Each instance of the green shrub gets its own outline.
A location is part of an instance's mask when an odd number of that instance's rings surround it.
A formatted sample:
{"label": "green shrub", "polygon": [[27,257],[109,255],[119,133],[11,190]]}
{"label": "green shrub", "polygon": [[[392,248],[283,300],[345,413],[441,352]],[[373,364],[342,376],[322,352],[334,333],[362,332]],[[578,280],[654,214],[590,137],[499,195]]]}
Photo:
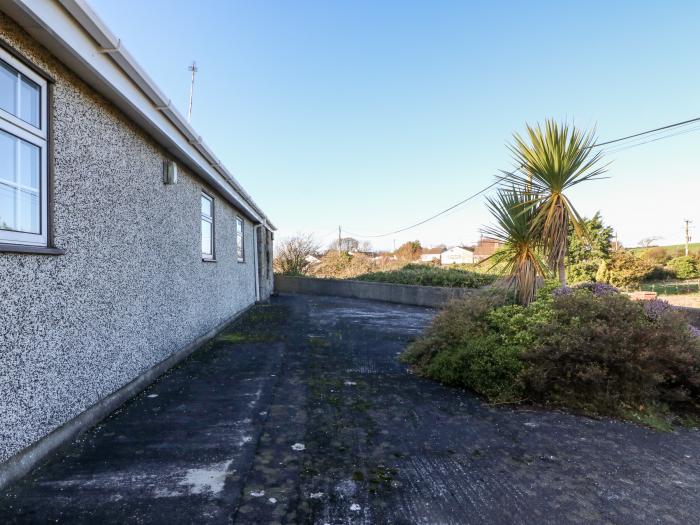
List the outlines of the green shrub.
{"label": "green shrub", "polygon": [[694,257],[688,256],[681,256],[672,259],[668,262],[668,266],[678,279],[692,279],[700,277],[700,273],[698,267],[698,261]]}
{"label": "green shrub", "polygon": [[571,264],[566,267],[567,282],[571,284],[594,281],[596,279],[596,275],[602,261],[600,258],[595,260],[591,260],[579,262]]}
{"label": "green shrub", "polygon": [[534,302],[528,307],[512,304],[505,305],[508,298],[502,291],[493,290],[480,292],[469,298],[453,302],[439,314],[424,336],[413,343],[402,356],[403,361],[412,364],[417,373],[444,383],[468,388],[492,401],[515,401],[522,398],[522,386],[519,378],[523,367],[520,355],[533,341],[536,327],[548,320],[551,314],[551,296]]}
{"label": "green shrub", "polygon": [[550,285],[541,289],[536,300],[526,307],[513,304],[503,292],[481,291],[467,299],[453,302],[439,314],[423,336],[410,345],[402,357],[416,373],[447,384],[468,388],[492,401],[503,402],[525,399],[541,403],[568,408],[590,414],[611,415],[646,423],[665,421],[669,411],[680,407],[697,411],[700,394],[700,339],[690,329],[682,314],[663,301],[635,302],[622,293],[605,293],[600,283],[587,286],[559,289],[553,294]]}
{"label": "green shrub", "polygon": [[652,319],[646,315],[642,304],[619,294],[596,297],[585,291],[555,298],[552,320],[538,328],[536,344],[523,354],[524,368],[522,380],[529,395],[538,400],[591,413],[622,415],[626,411],[662,404],[686,401],[700,393],[700,347],[697,338],[692,336],[686,321],[681,314],[670,309]]}
{"label": "green shrub", "polygon": [[519,379],[523,366],[520,347],[505,345],[495,333],[484,337],[467,339],[455,347],[439,353],[426,365],[425,374],[446,384],[465,386],[493,401],[515,401],[522,398],[522,387]]}
{"label": "green shrub", "polygon": [[421,337],[412,343],[402,355],[401,360],[415,366],[418,372],[438,353],[456,347],[473,337],[482,337],[488,334],[490,330],[490,326],[486,319],[487,314],[497,307],[502,306],[508,301],[507,294],[502,290],[481,290],[466,298],[452,301],[435,317],[432,323]]}
{"label": "green shrub", "polygon": [[636,256],[631,252],[624,250],[613,252],[609,261],[602,262],[596,275],[596,281],[611,284],[616,287],[628,289],[636,287],[653,272],[654,267],[651,263]]}
{"label": "green shrub", "polygon": [[496,276],[483,273],[479,273],[460,269],[436,267],[431,265],[421,264],[409,264],[398,270],[366,273],[358,276],[356,280],[402,284],[432,286],[468,288],[478,288],[492,283],[496,280]]}

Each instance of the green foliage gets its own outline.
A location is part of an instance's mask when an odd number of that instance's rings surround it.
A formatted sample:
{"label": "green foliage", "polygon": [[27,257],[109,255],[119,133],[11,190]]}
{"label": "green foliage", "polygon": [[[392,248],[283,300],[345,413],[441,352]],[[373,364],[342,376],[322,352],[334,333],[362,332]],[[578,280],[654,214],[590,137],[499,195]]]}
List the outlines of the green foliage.
{"label": "green foliage", "polygon": [[681,414],[696,413],[700,390],[700,339],[694,336],[681,314],[664,304],[648,304],[633,301],[623,294],[594,295],[588,288],[564,289],[553,296],[550,285],[545,285],[534,302],[526,307],[509,302],[506,296],[482,291],[467,299],[453,302],[436,317],[424,336],[412,343],[402,357],[416,373],[444,383],[468,388],[494,402],[511,402],[527,399],[541,403],[569,408],[589,414],[612,415],[660,428],[668,427],[670,410]]}
{"label": "green foliage", "polygon": [[432,286],[467,288],[478,288],[495,282],[496,276],[453,268],[445,268],[422,264],[409,264],[397,270],[367,273],[356,277],[357,280],[401,284]]}
{"label": "green foliage", "polygon": [[416,372],[444,383],[466,387],[496,402],[510,402],[520,400],[523,394],[521,383],[519,379],[523,366],[520,354],[534,342],[536,327],[547,321],[551,314],[551,296],[534,302],[528,307],[512,304],[505,304],[508,298],[501,292],[491,291],[478,293],[472,297],[452,303],[438,315],[424,337],[414,342],[402,356],[403,360],[413,365]]}
{"label": "green foliage", "polygon": [[428,364],[425,370],[425,374],[446,384],[465,386],[495,402],[504,401],[504,402],[515,401],[522,398],[522,389],[518,380],[523,366],[520,356],[520,347],[504,345],[498,336],[493,334],[481,338],[467,339],[458,346],[438,354]]}
{"label": "green foliage", "polygon": [[505,305],[508,301],[507,295],[503,290],[495,289],[485,289],[478,291],[466,298],[450,302],[435,318],[422,337],[413,342],[400,358],[405,362],[416,366],[419,372],[437,354],[459,345],[474,336],[479,337],[486,335],[490,329],[485,316],[496,307]]}
{"label": "green foliage", "polygon": [[531,206],[536,207],[536,212],[533,218],[533,228],[538,234],[551,269],[558,271],[562,286],[566,285],[565,267],[569,229],[573,228],[577,236],[585,236],[585,225],[566,193],[574,187],[584,182],[597,179],[605,171],[605,167],[600,165],[603,153],[593,148],[596,140],[593,132],[585,133],[574,126],[548,119],[543,126],[526,126],[527,132],[526,139],[514,133],[514,144],[510,147],[513,157],[519,168],[512,173],[506,172],[505,177],[508,185],[514,186],[531,197]]}
{"label": "green foliage", "polygon": [[596,281],[611,284],[616,287],[628,289],[637,287],[640,283],[651,275],[654,269],[653,265],[647,261],[636,256],[632,252],[625,250],[618,250],[613,253],[609,261],[603,261],[600,266],[596,275]]}
{"label": "green foliage", "polygon": [[589,413],[624,416],[628,412],[650,407],[688,401],[700,394],[700,345],[697,338],[692,336],[686,321],[681,314],[669,309],[652,319],[646,314],[642,303],[632,301],[623,294],[595,296],[584,290],[555,298],[552,319],[538,328],[536,343],[523,354],[524,370],[521,378],[529,395],[536,400],[576,409]]}
{"label": "green foliage", "polygon": [[508,190],[501,189],[495,197],[487,197],[488,207],[495,220],[495,226],[484,229],[484,233],[502,243],[501,248],[490,257],[490,263],[494,268],[498,267],[502,273],[509,276],[514,287],[518,302],[525,305],[529,304],[534,298],[537,288],[537,277],[545,275],[547,271],[545,263],[541,258],[541,244],[539,232],[534,220],[539,209],[531,203],[532,196],[528,193],[512,188]]}
{"label": "green foliage", "polygon": [[610,259],[612,251],[612,244],[613,228],[604,224],[599,211],[591,219],[583,218],[582,225],[585,231],[585,235],[577,235],[572,225],[569,226],[568,241],[568,248],[566,260],[567,267],[566,269],[568,282],[573,284],[581,282],[590,282],[595,280],[597,271],[601,263]]}
{"label": "green foliage", "polygon": [[691,279],[700,277],[700,274],[698,266],[698,262],[696,258],[689,256],[682,256],[671,259],[668,263],[668,266],[678,279]]}

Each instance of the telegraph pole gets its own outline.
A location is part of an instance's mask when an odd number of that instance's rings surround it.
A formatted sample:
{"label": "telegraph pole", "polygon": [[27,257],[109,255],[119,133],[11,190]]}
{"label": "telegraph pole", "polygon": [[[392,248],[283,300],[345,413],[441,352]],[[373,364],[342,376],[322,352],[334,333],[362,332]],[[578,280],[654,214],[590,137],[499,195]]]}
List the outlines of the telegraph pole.
{"label": "telegraph pole", "polygon": [[191,83],[189,99],[188,116],[188,122],[191,122],[192,107],[194,87],[195,83],[195,74],[199,71],[194,60],[191,65],[187,68],[191,73]]}
{"label": "telegraph pole", "polygon": [[338,229],[338,254],[342,253],[341,252],[341,244],[342,240],[341,235],[341,227],[339,224]]}
{"label": "telegraph pole", "polygon": [[686,219],[684,220],[685,224],[685,256],[689,256],[689,243],[691,239],[689,232],[689,224],[693,221]]}

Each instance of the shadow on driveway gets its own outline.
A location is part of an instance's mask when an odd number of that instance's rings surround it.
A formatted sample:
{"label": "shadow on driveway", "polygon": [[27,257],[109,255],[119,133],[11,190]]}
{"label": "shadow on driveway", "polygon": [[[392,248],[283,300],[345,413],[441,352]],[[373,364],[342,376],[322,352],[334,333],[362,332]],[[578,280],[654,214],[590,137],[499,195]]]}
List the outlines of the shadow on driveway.
{"label": "shadow on driveway", "polygon": [[559,413],[490,406],[468,393],[414,377],[395,358],[431,320],[433,310],[350,299],[298,295],[277,297],[268,305],[259,306],[92,431],[85,434],[49,462],[0,496],[0,523],[54,522],[69,523],[412,523],[431,524],[494,523],[700,523],[700,433],[693,431],[661,433],[622,422],[590,419]]}

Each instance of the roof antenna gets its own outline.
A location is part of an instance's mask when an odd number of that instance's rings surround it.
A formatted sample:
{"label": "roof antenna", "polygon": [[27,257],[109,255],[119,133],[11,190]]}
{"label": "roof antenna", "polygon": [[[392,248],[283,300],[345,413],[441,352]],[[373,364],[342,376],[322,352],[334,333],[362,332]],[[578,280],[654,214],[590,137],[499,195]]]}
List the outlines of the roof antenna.
{"label": "roof antenna", "polygon": [[189,99],[188,118],[188,123],[191,122],[192,106],[194,88],[195,80],[195,74],[199,71],[194,60],[191,65],[187,68],[191,73],[191,83]]}

